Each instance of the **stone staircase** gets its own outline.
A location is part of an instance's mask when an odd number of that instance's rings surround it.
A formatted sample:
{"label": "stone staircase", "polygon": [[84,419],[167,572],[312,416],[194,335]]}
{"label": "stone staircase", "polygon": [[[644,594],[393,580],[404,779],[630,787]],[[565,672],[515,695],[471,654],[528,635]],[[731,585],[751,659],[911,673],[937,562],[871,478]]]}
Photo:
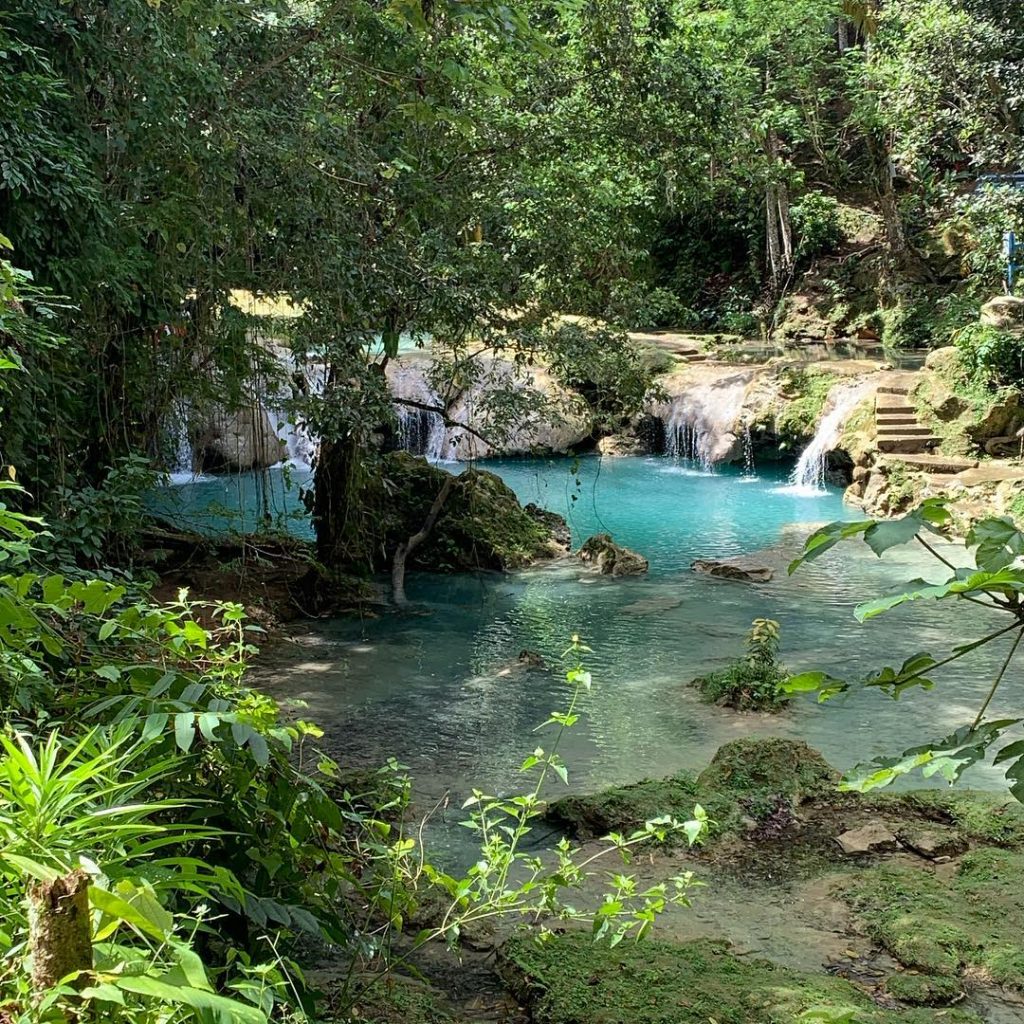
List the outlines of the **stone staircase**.
{"label": "stone staircase", "polygon": [[875,404],[876,443],[879,451],[888,455],[920,456],[937,447],[941,441],[928,427],[921,425],[910,397],[911,385],[896,379],[881,383],[877,388]]}

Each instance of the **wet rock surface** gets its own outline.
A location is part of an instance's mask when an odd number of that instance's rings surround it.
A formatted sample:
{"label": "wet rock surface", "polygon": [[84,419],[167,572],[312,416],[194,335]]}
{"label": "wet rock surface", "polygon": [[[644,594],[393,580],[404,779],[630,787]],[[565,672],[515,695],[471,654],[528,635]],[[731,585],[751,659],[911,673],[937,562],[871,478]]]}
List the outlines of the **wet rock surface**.
{"label": "wet rock surface", "polygon": [[594,566],[602,575],[621,576],[646,574],[649,568],[649,562],[645,557],[615,542],[609,534],[597,534],[586,540],[577,553],[577,557],[585,564]]}

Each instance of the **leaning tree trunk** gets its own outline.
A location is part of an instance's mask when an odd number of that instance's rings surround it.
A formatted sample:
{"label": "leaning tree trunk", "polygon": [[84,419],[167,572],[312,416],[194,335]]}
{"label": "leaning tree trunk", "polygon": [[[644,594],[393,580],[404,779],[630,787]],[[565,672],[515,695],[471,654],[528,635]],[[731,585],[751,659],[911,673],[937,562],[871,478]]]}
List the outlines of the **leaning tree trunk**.
{"label": "leaning tree trunk", "polygon": [[31,883],[28,890],[29,946],[31,961],[31,979],[34,998],[38,1000],[54,989],[63,978],[75,972],[92,971],[93,961],[88,894],[89,878],[84,872],[77,870],[51,881]]}
{"label": "leaning tree trunk", "polygon": [[392,601],[401,608],[408,604],[404,587],[406,564],[409,556],[430,534],[455,482],[455,476],[448,474],[440,491],[434,500],[422,525],[419,530],[398,546],[394,554],[392,566]]}

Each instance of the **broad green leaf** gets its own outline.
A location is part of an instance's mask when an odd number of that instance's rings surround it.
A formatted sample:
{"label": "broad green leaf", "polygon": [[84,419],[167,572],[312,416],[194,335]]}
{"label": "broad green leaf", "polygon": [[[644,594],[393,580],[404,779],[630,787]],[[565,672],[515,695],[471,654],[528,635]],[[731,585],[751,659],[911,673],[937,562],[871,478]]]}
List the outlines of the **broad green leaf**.
{"label": "broad green leaf", "polygon": [[841,541],[861,535],[876,524],[871,519],[849,523],[845,522],[836,522],[821,528],[811,535],[805,543],[803,554],[788,565],[788,574],[793,574],[801,565],[816,559]]}
{"label": "broad green leaf", "polygon": [[[91,904],[112,920],[98,929],[96,936],[96,941],[101,941],[112,933],[121,924],[125,924],[161,942],[167,939],[167,928],[163,927],[166,921],[157,922],[142,908],[114,893],[92,885],[88,891]],[[172,924],[173,919],[164,912]]]}
{"label": "broad green leaf", "polygon": [[1024,535],[1017,528],[1013,520],[1007,517],[984,519],[974,524],[968,534],[966,540],[968,547],[975,548],[975,560],[979,570],[996,571],[1012,564],[1020,555],[1024,554]]}

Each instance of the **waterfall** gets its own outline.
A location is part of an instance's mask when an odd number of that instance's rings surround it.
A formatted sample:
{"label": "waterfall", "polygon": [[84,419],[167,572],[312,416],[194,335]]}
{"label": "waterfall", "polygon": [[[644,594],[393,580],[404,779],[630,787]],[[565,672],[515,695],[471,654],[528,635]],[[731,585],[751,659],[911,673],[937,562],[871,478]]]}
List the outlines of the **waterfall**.
{"label": "waterfall", "polygon": [[422,406],[440,407],[443,403],[428,380],[430,358],[416,353],[390,363],[387,370],[389,387],[394,398],[394,409],[398,424],[398,447],[413,454],[422,455],[432,462],[443,461],[452,456],[452,436],[441,413]]}
{"label": "waterfall", "polygon": [[751,429],[749,424],[745,424],[743,430],[742,444],[743,446],[743,478],[747,480],[755,480],[757,475]]}
{"label": "waterfall", "polygon": [[429,410],[412,407],[401,403],[395,403],[395,411],[398,418],[398,445],[400,449],[416,455],[423,455],[430,461],[441,461],[445,454],[447,431],[444,419],[439,413]]}
{"label": "waterfall", "polygon": [[189,429],[191,414],[191,406],[186,400],[180,399],[174,403],[173,410],[167,421],[167,436],[173,445],[173,452],[169,461],[168,479],[171,484],[189,483],[199,478],[196,472],[196,458]]}
{"label": "waterfall", "polygon": [[665,427],[665,450],[667,454],[696,462],[704,471],[710,471],[716,463],[736,460],[743,453],[737,431],[750,374],[730,371],[728,376],[716,376],[694,385],[672,398],[670,405],[661,409],[661,418]]}
{"label": "waterfall", "polygon": [[831,390],[826,403],[827,412],[821,420],[813,438],[801,453],[790,479],[790,490],[799,493],[814,494],[824,492],[829,453],[835,449],[839,443],[845,423],[854,408],[862,402],[875,385],[873,381],[857,381],[836,384]]}

